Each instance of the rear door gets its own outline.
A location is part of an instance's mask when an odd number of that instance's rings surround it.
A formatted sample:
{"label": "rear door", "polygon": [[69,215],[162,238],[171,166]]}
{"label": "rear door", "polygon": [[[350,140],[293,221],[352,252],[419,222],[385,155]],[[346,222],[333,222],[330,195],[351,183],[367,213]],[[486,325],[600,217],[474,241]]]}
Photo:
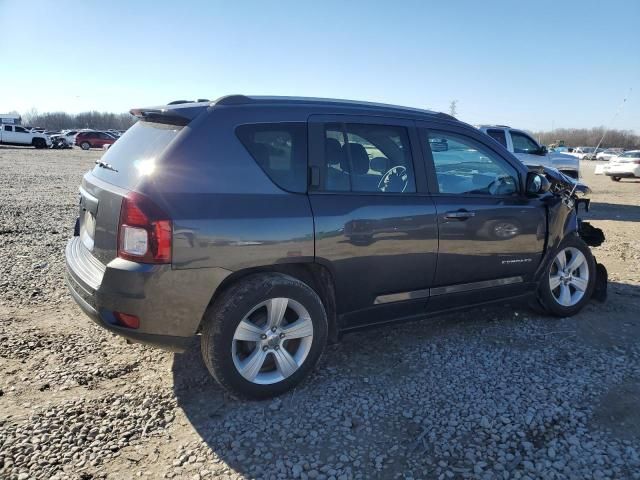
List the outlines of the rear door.
{"label": "rear door", "polygon": [[311,178],[310,199],[315,221],[315,259],[332,270],[336,284],[338,314],[343,314],[344,327],[380,321],[393,317],[404,317],[424,311],[435,269],[437,242],[435,207],[427,190],[417,135],[413,121],[387,118],[337,115],[333,116],[311,116],[309,123]]}
{"label": "rear door", "polygon": [[420,135],[426,158],[431,191],[436,205],[439,234],[439,248],[433,295],[474,290],[495,286],[518,284],[523,285],[531,277],[542,257],[546,233],[546,215],[544,207],[538,199],[529,199],[521,193],[524,169],[513,164],[488,142],[484,143],[482,136],[454,127],[443,128],[437,125],[421,124]]}
{"label": "rear door", "polygon": [[14,126],[10,125],[3,125],[2,128],[3,128],[2,135],[2,141],[6,143],[13,143],[17,141],[15,139]]}

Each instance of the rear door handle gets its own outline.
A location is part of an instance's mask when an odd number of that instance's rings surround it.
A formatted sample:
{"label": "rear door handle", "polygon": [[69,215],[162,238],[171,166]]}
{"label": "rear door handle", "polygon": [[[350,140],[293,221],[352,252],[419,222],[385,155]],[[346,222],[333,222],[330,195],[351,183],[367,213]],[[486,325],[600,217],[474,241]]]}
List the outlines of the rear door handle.
{"label": "rear door handle", "polygon": [[469,211],[462,209],[461,210],[448,212],[445,213],[444,218],[450,220],[467,220],[467,219],[475,216],[475,212]]}

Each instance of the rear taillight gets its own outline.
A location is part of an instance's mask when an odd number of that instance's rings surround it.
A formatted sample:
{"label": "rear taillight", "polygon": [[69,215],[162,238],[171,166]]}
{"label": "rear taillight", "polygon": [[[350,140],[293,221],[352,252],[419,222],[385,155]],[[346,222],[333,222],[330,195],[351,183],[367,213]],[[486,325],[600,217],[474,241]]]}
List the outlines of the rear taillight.
{"label": "rear taillight", "polygon": [[120,312],[114,312],[114,315],[119,325],[128,328],[134,329],[138,329],[140,324],[139,318],[137,316]]}
{"label": "rear taillight", "polygon": [[132,192],[123,198],[120,214],[117,255],[121,258],[142,263],[162,264],[171,262],[172,224],[168,216],[146,196]]}

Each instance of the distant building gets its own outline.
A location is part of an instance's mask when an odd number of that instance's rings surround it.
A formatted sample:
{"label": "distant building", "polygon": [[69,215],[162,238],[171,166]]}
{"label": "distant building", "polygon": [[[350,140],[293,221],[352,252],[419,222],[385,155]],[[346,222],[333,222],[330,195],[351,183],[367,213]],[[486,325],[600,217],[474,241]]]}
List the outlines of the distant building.
{"label": "distant building", "polygon": [[21,116],[13,114],[0,114],[0,124],[5,124],[20,125],[22,122]]}

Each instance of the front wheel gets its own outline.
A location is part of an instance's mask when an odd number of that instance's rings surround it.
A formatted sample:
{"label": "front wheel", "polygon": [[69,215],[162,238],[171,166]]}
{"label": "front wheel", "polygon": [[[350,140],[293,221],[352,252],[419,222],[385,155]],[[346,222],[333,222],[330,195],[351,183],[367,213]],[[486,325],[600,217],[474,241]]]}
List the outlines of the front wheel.
{"label": "front wheel", "polygon": [[91,147],[90,143],[88,142],[82,142],[80,145],[83,150],[89,150]]}
{"label": "front wheel", "polygon": [[328,330],[326,313],[323,304],[315,291],[301,281],[285,275],[273,273],[253,275],[228,288],[205,314],[201,344],[204,361],[209,371],[222,386],[236,396],[255,399],[266,398],[281,394],[291,389],[307,376],[318,361],[326,345]]}
{"label": "front wheel", "polygon": [[596,276],[596,263],[590,250],[583,240],[576,236],[571,236],[564,241],[553,260],[548,266],[539,286],[539,295],[541,303],[548,312],[554,315],[564,317],[573,315],[579,312],[589,301],[593,292]]}

